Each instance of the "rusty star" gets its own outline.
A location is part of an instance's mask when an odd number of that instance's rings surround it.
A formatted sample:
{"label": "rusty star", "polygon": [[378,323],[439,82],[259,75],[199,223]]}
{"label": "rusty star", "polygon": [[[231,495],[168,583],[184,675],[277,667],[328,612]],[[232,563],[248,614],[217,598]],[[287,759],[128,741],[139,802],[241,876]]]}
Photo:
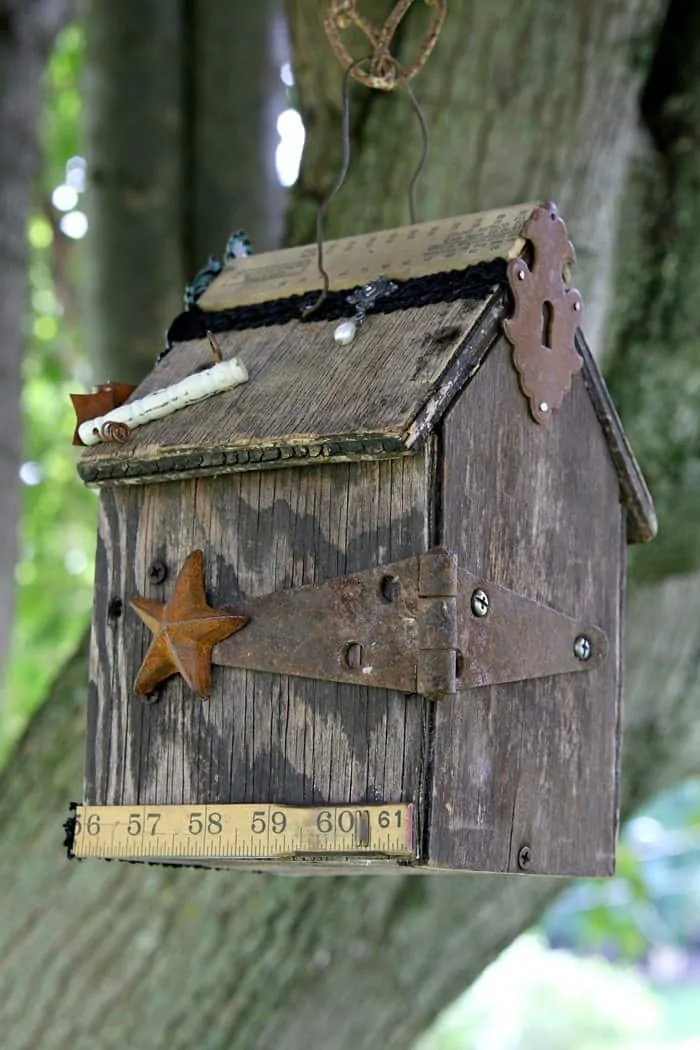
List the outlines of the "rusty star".
{"label": "rusty star", "polygon": [[171,596],[166,604],[140,597],[131,598],[130,605],[154,635],[134,683],[134,693],[143,696],[151,694],[161,682],[175,674],[180,674],[195,693],[204,699],[209,697],[211,690],[211,659],[214,645],[246,626],[248,618],[223,609],[214,609],[207,604],[203,578],[203,551],[195,550],[187,558],[177,579]]}

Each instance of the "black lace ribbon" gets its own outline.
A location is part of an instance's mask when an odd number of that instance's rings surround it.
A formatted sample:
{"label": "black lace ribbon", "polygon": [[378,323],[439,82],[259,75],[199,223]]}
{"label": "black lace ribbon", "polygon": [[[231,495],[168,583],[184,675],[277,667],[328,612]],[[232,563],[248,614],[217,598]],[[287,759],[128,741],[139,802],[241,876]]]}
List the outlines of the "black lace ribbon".
{"label": "black lace ribbon", "polygon": [[[357,310],[348,298],[360,286],[329,292],[319,309],[305,319],[301,316],[304,310],[315,303],[319,293],[314,292],[252,305],[245,305],[208,313],[196,306],[176,317],[168,331],[166,353],[174,344],[205,338],[208,332],[218,333],[284,324],[296,319],[310,324],[319,321],[329,321],[353,316]],[[506,284],[506,259],[498,258],[459,270],[451,270],[401,281],[394,281],[397,289],[373,303],[371,313],[391,313],[409,308],[462,299],[474,301],[486,300],[496,288]]]}

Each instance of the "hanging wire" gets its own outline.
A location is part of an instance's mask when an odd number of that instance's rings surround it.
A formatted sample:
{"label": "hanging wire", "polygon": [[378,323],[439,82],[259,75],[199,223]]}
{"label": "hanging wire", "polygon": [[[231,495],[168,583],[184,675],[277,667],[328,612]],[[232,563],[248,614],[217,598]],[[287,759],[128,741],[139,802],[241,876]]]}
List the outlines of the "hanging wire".
{"label": "hanging wire", "polygon": [[[316,224],[317,267],[322,281],[322,289],[314,303],[302,310],[302,317],[306,319],[319,309],[329,294],[330,286],[330,278],[324,263],[324,221],[329,208],[346,181],[351,160],[350,97],[350,81],[356,69],[370,62],[370,58],[362,58],[353,62],[347,67],[343,79],[342,108],[342,132],[343,156],[341,168],[335,183],[318,208]],[[419,160],[410,180],[408,191],[408,200],[410,223],[414,225],[416,221],[415,200],[415,187],[427,161],[429,146],[428,130],[425,118],[411,85],[408,81],[399,79],[400,86],[405,88],[419,123],[421,134],[421,152]],[[393,57],[387,56],[394,63]]]}
{"label": "hanging wire", "polygon": [[317,265],[322,281],[322,289],[315,303],[303,309],[302,316],[307,318],[317,311],[325,300],[329,291],[330,279],[324,265],[323,227],[325,216],[330,205],[344,184],[347,177],[351,159],[350,106],[350,80],[353,70],[368,59],[359,59],[354,62],[346,69],[343,79],[342,112],[342,132],[343,158],[341,168],[335,183],[318,208],[316,223]]}
{"label": "hanging wire", "polygon": [[410,180],[408,193],[410,222],[413,226],[416,222],[415,202],[414,193],[417,182],[424,169],[428,157],[429,143],[428,130],[424,115],[410,83],[406,81],[404,85],[409,97],[420,126],[422,141],[422,150],[418,164]]}

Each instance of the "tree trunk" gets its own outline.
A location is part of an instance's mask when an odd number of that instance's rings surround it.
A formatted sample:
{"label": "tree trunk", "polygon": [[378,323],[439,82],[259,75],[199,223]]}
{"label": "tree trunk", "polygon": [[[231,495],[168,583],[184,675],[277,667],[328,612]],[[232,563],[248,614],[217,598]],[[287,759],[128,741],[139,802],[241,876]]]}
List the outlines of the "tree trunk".
{"label": "tree trunk", "polygon": [[[86,672],[84,648],[67,667],[0,780],[0,833],[4,842],[0,895],[0,1021],[8,1050],[93,1050],[97,1032],[100,1048],[273,1048],[407,1048],[421,1030],[512,938],[535,919],[563,884],[535,877],[487,876],[295,879],[90,862],[63,863],[57,841],[64,803],[80,794]],[[693,47],[700,46],[700,30],[678,16],[676,2],[654,55],[655,21],[663,5],[642,0],[590,0],[576,5],[495,0],[489,5],[453,5],[439,47],[416,84],[432,130],[432,162],[423,179],[423,217],[541,197],[559,199],[578,245],[589,332],[600,333],[609,299],[618,307],[610,350],[618,392],[630,391],[626,422],[641,433],[653,399],[638,376],[663,374],[655,338],[649,338],[641,320],[652,289],[662,290],[670,303],[675,285],[667,275],[697,251],[682,203],[700,175],[700,151],[680,148],[696,118],[697,106],[677,136],[667,124],[669,98],[700,91]],[[700,573],[634,585],[629,602],[626,728],[623,761],[623,813],[628,814],[653,794],[700,770]],[[404,193],[418,140],[406,99],[358,93],[352,178],[329,214],[328,234],[386,226],[406,220]],[[297,74],[311,135],[307,164],[288,227],[294,240],[310,239],[316,204],[333,181],[339,155],[339,74],[320,34],[321,1],[289,0]],[[639,95],[650,68],[644,114],[659,121],[652,141],[658,154],[668,126],[673,160],[660,156],[667,196],[642,187],[631,160],[640,140]],[[691,293],[679,307],[683,317],[663,328],[665,362],[678,361],[677,373],[695,375],[690,342],[699,298]],[[664,214],[670,192],[673,197],[662,249],[621,259],[619,288],[610,288],[618,216],[631,216],[620,243],[647,246]],[[654,454],[675,453],[682,421],[671,402],[667,428],[655,434]],[[414,48],[422,12],[416,9],[399,43],[404,57]],[[675,494],[692,496],[693,469],[670,471]],[[672,537],[694,528],[696,557],[698,519],[675,520],[669,513],[665,526]],[[643,551],[634,573],[643,576]]]}
{"label": "tree trunk", "polygon": [[[201,1045],[213,1050],[305,1050],[309,1046],[330,1050],[404,1050],[442,1007],[452,1000],[512,938],[531,924],[562,886],[561,880],[505,876],[290,878],[63,859],[59,833],[68,800],[79,795],[84,751],[85,644],[64,671],[0,780],[0,836],[3,843],[0,891],[0,1022],[5,1050],[94,1050],[119,1050],[129,1044],[141,1050],[186,1050]],[[633,703],[628,706],[624,758],[624,813],[684,776],[700,772],[697,654],[700,649],[700,577],[638,589],[631,603],[630,684]]]}
{"label": "tree trunk", "polygon": [[0,680],[9,641],[19,510],[19,471],[22,450],[20,409],[21,365],[23,356],[28,254],[27,229],[32,189],[39,165],[38,120],[42,76],[55,35],[67,20],[72,8],[71,0],[0,0],[0,140],[3,144],[0,165],[0,367],[0,577]]}
{"label": "tree trunk", "polygon": [[86,242],[86,339],[97,380],[140,381],[164,346],[164,332],[181,308],[184,286],[211,254],[221,257],[228,234],[243,226],[259,247],[277,247],[281,234],[283,198],[274,173],[272,148],[276,115],[284,105],[278,66],[279,37],[285,30],[280,0],[232,0],[224,5],[217,0],[126,0],[112,4],[86,0],[87,59],[84,85],[86,109],[86,148],[89,162],[88,209],[91,230]]}

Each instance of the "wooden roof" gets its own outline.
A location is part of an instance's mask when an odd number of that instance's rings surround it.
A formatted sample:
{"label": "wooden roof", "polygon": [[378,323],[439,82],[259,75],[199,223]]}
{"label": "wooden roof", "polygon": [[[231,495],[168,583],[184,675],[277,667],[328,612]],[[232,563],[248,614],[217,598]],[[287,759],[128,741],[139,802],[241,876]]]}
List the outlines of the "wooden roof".
{"label": "wooden roof", "polygon": [[[519,232],[534,208],[533,204],[333,242],[325,245],[325,261],[331,280],[325,319],[302,321],[298,304],[319,291],[316,245],[234,260],[198,301],[200,309],[180,316],[170,330],[185,340],[175,344],[132,395],[133,400],[182,379],[213,360],[205,330],[215,330],[225,360],[236,355],[249,370],[249,382],[134,430],[125,445],[103,444],[85,450],[77,467],[85,483],[146,483],[157,480],[334,459],[343,460],[404,454],[418,447],[474,373],[498,335],[509,305],[505,284],[505,261],[522,253],[525,246]],[[648,539],[657,531],[653,505],[599,371],[581,335],[579,342],[586,385],[607,439],[628,514],[630,542]],[[382,274],[400,283],[398,300],[380,307],[394,312],[371,312],[350,346],[339,346],[332,337],[339,317],[353,315],[344,293]],[[452,301],[444,301],[430,276],[447,283]],[[409,305],[415,289],[420,305]],[[470,281],[477,270],[482,283]]]}
{"label": "wooden roof", "polygon": [[[437,418],[437,403],[455,387],[448,374],[452,362],[488,308],[488,302],[459,301],[369,316],[353,344],[343,347],[333,341],[337,320],[307,324],[297,321],[254,329],[222,333],[217,336],[225,360],[236,355],[247,367],[250,381],[134,430],[126,445],[102,444],[86,450],[78,467],[85,481],[145,480],[152,476],[231,469],[287,458],[374,456],[408,451]],[[133,394],[134,399],[180,380],[213,358],[207,339],[175,345]]]}

